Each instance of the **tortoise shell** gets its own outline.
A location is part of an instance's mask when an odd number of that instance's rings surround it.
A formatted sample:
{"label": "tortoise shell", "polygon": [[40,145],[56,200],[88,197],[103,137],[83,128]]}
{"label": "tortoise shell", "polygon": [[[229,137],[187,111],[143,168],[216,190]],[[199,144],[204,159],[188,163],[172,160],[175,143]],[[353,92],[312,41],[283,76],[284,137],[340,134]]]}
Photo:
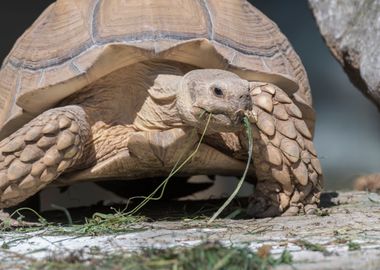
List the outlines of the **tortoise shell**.
{"label": "tortoise shell", "polygon": [[256,80],[274,83],[290,94],[297,93],[311,108],[311,97],[306,73],[299,58],[286,38],[274,23],[245,0],[80,0],[59,0],[47,8],[31,27],[20,37],[3,64],[0,73],[0,137],[3,138],[46,109],[53,107],[63,99],[102,77],[118,69],[137,62],[152,59],[174,60],[202,68],[217,68],[231,71],[248,80]]}

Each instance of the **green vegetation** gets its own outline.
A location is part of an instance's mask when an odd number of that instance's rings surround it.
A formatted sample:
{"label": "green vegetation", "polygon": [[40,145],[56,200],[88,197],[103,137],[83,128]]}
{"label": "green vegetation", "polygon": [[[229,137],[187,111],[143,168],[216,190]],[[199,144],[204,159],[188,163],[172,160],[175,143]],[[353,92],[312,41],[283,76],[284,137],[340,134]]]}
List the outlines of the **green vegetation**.
{"label": "green vegetation", "polygon": [[20,213],[23,211],[30,211],[36,215],[38,219],[38,223],[33,223],[29,226],[27,222],[24,226],[14,228],[11,226],[11,222],[5,221],[0,224],[0,231],[7,231],[22,232],[24,233],[42,230],[44,235],[76,235],[80,236],[87,235],[96,236],[94,235],[113,234],[124,233],[145,230],[141,224],[147,218],[137,215],[133,216],[118,210],[114,209],[114,213],[106,214],[98,213],[94,213],[91,218],[85,218],[85,222],[82,224],[72,224],[72,219],[67,209],[65,212],[68,217],[69,224],[65,226],[57,223],[49,222],[43,217],[32,209],[28,208],[23,208],[15,211],[11,216],[18,214],[17,220],[22,224],[24,216]]}
{"label": "green vegetation", "polygon": [[136,227],[140,222],[147,220],[142,216],[135,216],[129,215],[120,211],[115,212],[117,213],[109,214],[95,213],[92,218],[86,219],[85,223],[81,225],[73,225],[69,227],[61,227],[60,233],[67,233],[79,235],[91,235],[114,234],[132,232],[144,230],[145,229]]}
{"label": "green vegetation", "polygon": [[250,122],[247,116],[245,116],[244,119],[244,125],[246,130],[248,141],[248,147],[249,145],[248,154],[248,158],[245,170],[237,186],[233,192],[225,202],[218,210],[210,219],[208,222],[208,224],[212,223],[222,212],[231,202],[236,196],[241,188],[243,184],[249,169],[249,167],[251,163],[253,152],[253,142],[252,127]]}
{"label": "green vegetation", "polygon": [[101,259],[83,260],[78,257],[70,256],[64,260],[56,259],[52,259],[48,261],[32,263],[29,269],[34,270],[66,269],[71,270],[95,270],[99,269],[110,270],[148,270],[152,269],[185,270],[203,269],[216,270],[221,270],[225,269],[234,270],[265,270],[280,264],[292,264],[292,258],[289,252],[284,251],[279,258],[275,258],[269,253],[260,254],[253,252],[247,248],[225,247],[218,243],[205,243],[188,249],[181,248],[171,249],[149,249],[144,251],[140,254],[136,254],[131,256],[123,255],[110,255]]}
{"label": "green vegetation", "polygon": [[360,250],[361,248],[360,244],[356,243],[352,241],[349,241],[348,244],[348,250],[351,251]]}
{"label": "green vegetation", "polygon": [[306,249],[312,251],[317,251],[325,253],[329,252],[327,250],[324,246],[323,246],[319,244],[315,244],[305,240],[298,240],[297,243],[298,245],[302,246]]}

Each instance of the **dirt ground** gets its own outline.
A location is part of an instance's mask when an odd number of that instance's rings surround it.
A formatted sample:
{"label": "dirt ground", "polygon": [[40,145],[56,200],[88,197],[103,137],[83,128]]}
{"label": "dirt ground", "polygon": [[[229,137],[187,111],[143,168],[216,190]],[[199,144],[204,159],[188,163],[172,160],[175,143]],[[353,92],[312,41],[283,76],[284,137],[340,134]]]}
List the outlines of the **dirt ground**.
{"label": "dirt ground", "polygon": [[205,241],[217,241],[227,246],[246,246],[253,250],[257,250],[264,245],[270,246],[274,257],[279,256],[286,249],[292,254],[293,261],[292,265],[281,265],[274,268],[279,270],[292,269],[380,269],[380,196],[376,194],[363,192],[325,192],[323,196],[319,215],[311,216],[279,217],[253,220],[241,219],[237,220],[227,219],[219,219],[207,226],[207,219],[183,219],[172,221],[138,222],[130,232],[123,233],[93,236],[52,234],[49,230],[41,229],[34,231],[9,231],[0,233],[0,269],[25,269],[28,262],[55,257],[63,257],[78,253],[83,258],[100,257],[117,252],[125,254],[139,251],[146,248],[191,247]]}

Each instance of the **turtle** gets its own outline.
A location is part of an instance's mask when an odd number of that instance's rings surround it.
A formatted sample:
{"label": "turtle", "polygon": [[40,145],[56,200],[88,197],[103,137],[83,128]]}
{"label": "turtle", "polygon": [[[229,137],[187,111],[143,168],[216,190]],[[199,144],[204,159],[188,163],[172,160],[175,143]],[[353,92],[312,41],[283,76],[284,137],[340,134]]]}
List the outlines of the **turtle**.
{"label": "turtle", "polygon": [[241,176],[247,160],[248,139],[242,123],[243,116],[249,117],[252,130],[253,144],[253,156],[247,176],[255,185],[247,211],[253,218],[316,212],[323,181],[322,171],[313,142],[315,115],[307,75],[299,57],[275,23],[245,0],[111,0],[59,0],[49,6],[23,35],[17,41],[2,65],[0,74],[0,208],[7,208],[18,204],[48,185],[64,186],[83,181],[125,180],[167,176],[178,161],[192,151],[205,131],[205,137],[197,153],[179,173],[181,177],[203,174],[212,175]]}

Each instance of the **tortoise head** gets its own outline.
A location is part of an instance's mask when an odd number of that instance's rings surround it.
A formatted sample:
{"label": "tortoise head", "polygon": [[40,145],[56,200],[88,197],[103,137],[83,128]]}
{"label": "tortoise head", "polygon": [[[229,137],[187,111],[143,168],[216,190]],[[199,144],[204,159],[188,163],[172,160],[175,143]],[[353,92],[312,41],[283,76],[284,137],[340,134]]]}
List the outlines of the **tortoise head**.
{"label": "tortoise head", "polygon": [[202,69],[198,70],[193,70],[184,75],[181,80],[177,94],[177,108],[183,121],[198,128],[204,128],[208,118],[208,114],[212,113],[208,132],[231,132],[236,131],[242,128],[242,119],[244,115],[244,111],[251,109],[251,98],[249,94],[249,83],[235,74],[227,71],[215,69]]}

